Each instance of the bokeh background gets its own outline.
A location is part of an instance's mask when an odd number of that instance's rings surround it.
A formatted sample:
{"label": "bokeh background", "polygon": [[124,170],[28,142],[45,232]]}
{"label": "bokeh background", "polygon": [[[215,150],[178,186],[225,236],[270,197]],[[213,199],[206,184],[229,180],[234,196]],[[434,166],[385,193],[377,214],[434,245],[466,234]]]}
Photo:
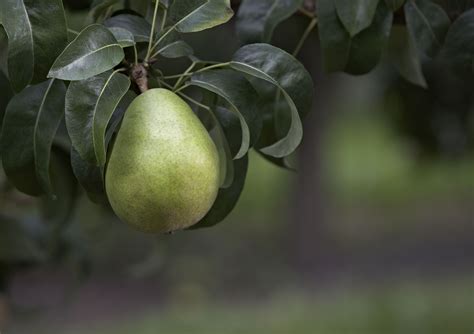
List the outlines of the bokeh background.
{"label": "bokeh background", "polygon": [[[82,194],[62,236],[67,242],[56,246],[56,261],[42,261],[42,249],[22,238],[12,239],[12,219],[21,218],[25,230],[35,232],[42,223],[37,200],[20,195],[5,186],[0,196],[0,210],[3,228],[10,232],[0,236],[0,258],[11,258],[11,251],[21,260],[35,256],[40,264],[19,266],[9,278],[9,289],[0,302],[0,319],[7,323],[5,333],[112,334],[211,334],[258,333],[331,334],[346,333],[401,334],[472,333],[474,329],[474,154],[458,127],[474,129],[474,116],[461,124],[455,117],[435,117],[426,104],[410,109],[402,98],[403,90],[414,88],[402,84],[388,58],[370,75],[355,77],[341,74],[329,75],[322,72],[318,38],[315,30],[299,56],[315,80],[314,111],[305,119],[305,142],[294,159],[297,172],[291,172],[274,166],[255,153],[250,155],[250,169],[244,192],[236,209],[224,222],[213,228],[161,236],[150,236],[133,231],[113,216],[109,209],[93,204]],[[188,38],[200,58],[226,61],[240,45],[232,23]],[[274,44],[288,50],[294,47],[306,24],[306,18],[295,16],[276,29]],[[68,11],[71,28],[80,30],[86,19],[85,1],[72,1]],[[186,66],[186,62],[163,63],[163,68],[172,73]],[[4,85],[0,92],[0,105],[9,93]]]}

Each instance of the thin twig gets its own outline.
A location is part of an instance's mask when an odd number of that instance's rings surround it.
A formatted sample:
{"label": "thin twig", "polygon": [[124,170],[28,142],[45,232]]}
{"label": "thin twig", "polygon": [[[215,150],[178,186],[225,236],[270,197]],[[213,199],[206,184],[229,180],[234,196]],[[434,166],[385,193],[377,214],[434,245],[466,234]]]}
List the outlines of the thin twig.
{"label": "thin twig", "polygon": [[291,54],[296,57],[299,53],[304,44],[308,37],[311,32],[317,24],[318,22],[317,18],[313,17],[308,26],[301,37],[293,53]]}
{"label": "thin twig", "polygon": [[158,9],[160,1],[161,0],[157,0],[155,1],[155,5],[152,23],[151,30],[149,38],[149,43],[147,53],[145,59],[146,62],[149,58],[152,51],[153,39],[154,39],[155,29],[156,22]]}

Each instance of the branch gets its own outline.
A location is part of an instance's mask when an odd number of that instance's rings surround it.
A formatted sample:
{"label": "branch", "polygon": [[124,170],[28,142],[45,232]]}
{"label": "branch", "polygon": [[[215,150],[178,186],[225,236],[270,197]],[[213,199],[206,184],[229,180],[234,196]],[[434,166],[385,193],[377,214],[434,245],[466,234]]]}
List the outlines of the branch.
{"label": "branch", "polygon": [[133,66],[131,70],[131,74],[130,74],[132,79],[137,85],[141,93],[145,92],[149,89],[148,84],[148,72],[144,65],[142,64],[138,64]]}

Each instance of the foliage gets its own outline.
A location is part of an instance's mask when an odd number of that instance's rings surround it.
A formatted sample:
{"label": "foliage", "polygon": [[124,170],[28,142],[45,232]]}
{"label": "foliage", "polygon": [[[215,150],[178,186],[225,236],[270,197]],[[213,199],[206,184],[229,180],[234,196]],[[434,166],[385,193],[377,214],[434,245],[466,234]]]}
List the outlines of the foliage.
{"label": "foliage", "polygon": [[[106,170],[109,147],[130,102],[139,94],[150,88],[163,87],[172,90],[193,105],[217,146],[221,161],[221,188],[214,206],[196,228],[212,226],[222,221],[233,209],[245,184],[249,150],[253,149],[277,165],[288,168],[287,158],[296,151],[303,138],[303,121],[311,108],[314,84],[309,73],[296,58],[306,39],[313,38],[312,31],[317,26],[324,68],[329,72],[344,72],[357,75],[369,73],[385,58],[391,61],[399,75],[392,81],[390,97],[404,105],[407,113],[428,106],[436,115],[423,115],[412,124],[403,123],[408,134],[420,136],[411,130],[422,122],[429,124],[432,118],[452,117],[460,124],[460,131],[468,136],[467,113],[471,108],[470,93],[472,78],[474,46],[473,42],[474,3],[469,1],[457,6],[450,1],[412,0],[322,0],[315,2],[299,0],[242,1],[237,16],[236,28],[243,44],[228,61],[223,63],[198,59],[183,35],[213,28],[229,21],[234,14],[230,0],[151,0],[127,1],[117,0],[93,1],[88,16],[88,25],[81,31],[73,31],[68,27],[62,0],[2,0],[0,4],[0,68],[15,94],[5,109],[0,140],[0,152],[3,168],[11,184],[26,194],[57,200],[58,211],[74,208],[69,200],[62,200],[52,180],[51,151],[58,149],[67,152],[70,163],[67,168],[93,201],[107,205],[103,177]],[[293,15],[304,15],[308,21],[306,29],[291,53],[271,45],[273,35],[280,24]],[[181,58],[190,64],[186,71],[164,76],[163,60]],[[433,152],[450,144],[428,129],[423,134],[433,142]]]}

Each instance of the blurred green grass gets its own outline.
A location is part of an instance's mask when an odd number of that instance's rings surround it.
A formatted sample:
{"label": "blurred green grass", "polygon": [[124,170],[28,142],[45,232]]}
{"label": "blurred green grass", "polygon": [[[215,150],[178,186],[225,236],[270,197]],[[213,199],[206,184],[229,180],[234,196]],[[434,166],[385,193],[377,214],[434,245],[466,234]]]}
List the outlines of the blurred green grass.
{"label": "blurred green grass", "polygon": [[[95,330],[89,326],[86,332],[90,334],[152,334],[156,333],[177,334],[277,334],[281,333],[306,334],[341,334],[346,333],[381,334],[470,334],[474,329],[474,277],[434,282],[427,280],[418,280],[405,283],[389,284],[373,288],[355,288],[348,281],[349,289],[343,286],[338,289],[316,289],[319,294],[293,292],[281,295],[263,303],[241,303],[233,301],[222,302],[218,304],[192,304],[179,302],[162,309],[151,310],[143,314],[132,314],[113,323],[98,326]],[[55,330],[52,332],[74,334],[85,333],[83,324],[78,330]]]}
{"label": "blurred green grass", "polygon": [[448,198],[452,196],[459,198],[472,197],[474,186],[474,160],[472,153],[462,158],[450,159],[441,157],[430,160],[418,159],[409,142],[403,140],[384,117],[376,111],[343,113],[334,119],[326,131],[323,163],[328,179],[328,186],[337,199],[344,201],[355,199],[383,204],[407,205],[411,202],[425,202],[441,197]]}

